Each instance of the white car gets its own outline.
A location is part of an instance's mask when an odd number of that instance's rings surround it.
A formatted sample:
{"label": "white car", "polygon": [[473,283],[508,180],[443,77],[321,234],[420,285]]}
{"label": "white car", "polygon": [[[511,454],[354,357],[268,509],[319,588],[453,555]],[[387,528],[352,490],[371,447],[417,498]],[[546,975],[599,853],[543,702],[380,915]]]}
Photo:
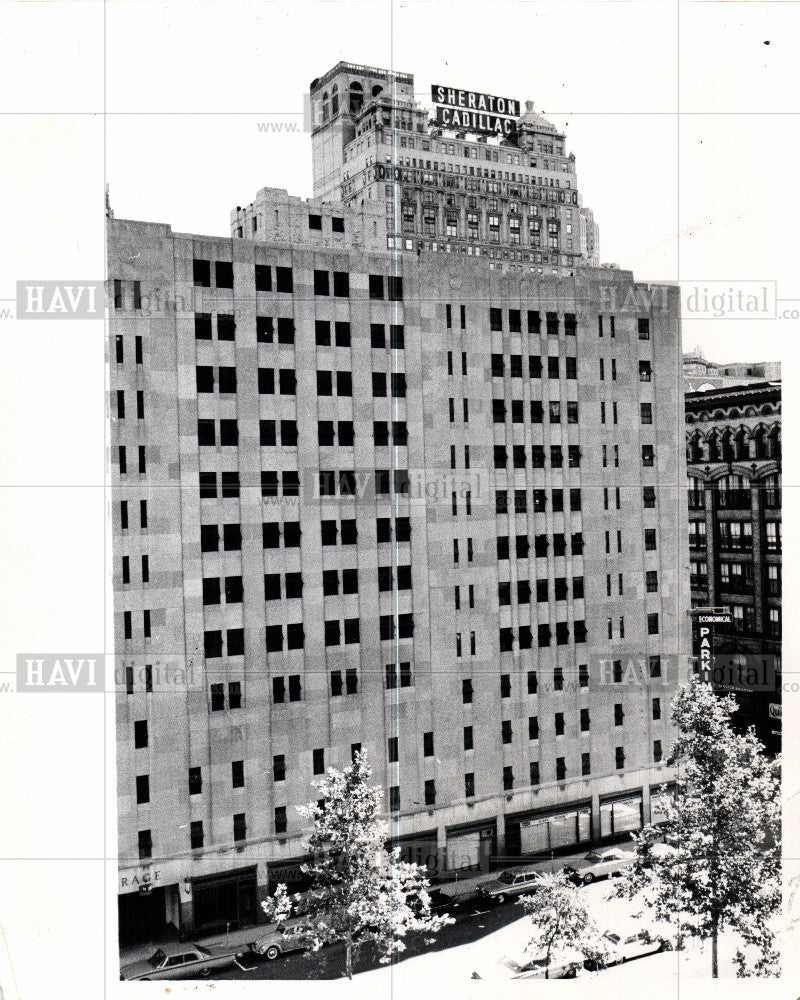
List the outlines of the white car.
{"label": "white car", "polygon": [[575,950],[553,951],[548,965],[546,953],[538,953],[532,956],[525,955],[515,958],[504,955],[494,966],[472,972],[472,979],[491,981],[499,979],[551,979],[574,978],[585,962],[583,955]]}
{"label": "white car", "polygon": [[615,877],[633,866],[636,860],[636,854],[615,847],[602,851],[591,851],[582,858],[573,861],[563,869],[574,883],[586,885],[590,884],[598,878],[608,876]]}
{"label": "white car", "polygon": [[663,951],[665,947],[664,942],[658,938],[652,939],[643,931],[637,931],[626,935],[608,931],[602,935],[602,940],[606,950],[599,962],[591,962],[592,967],[606,967],[624,962],[647,955]]}

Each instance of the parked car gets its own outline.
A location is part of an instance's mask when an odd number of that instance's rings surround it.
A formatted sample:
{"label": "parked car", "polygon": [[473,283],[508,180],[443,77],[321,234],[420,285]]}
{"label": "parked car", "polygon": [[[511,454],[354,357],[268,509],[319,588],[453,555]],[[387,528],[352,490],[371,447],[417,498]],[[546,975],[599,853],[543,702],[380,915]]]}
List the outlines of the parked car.
{"label": "parked car", "polygon": [[189,943],[178,943],[157,949],[149,958],[124,966],[121,970],[120,978],[124,981],[138,981],[184,979],[196,976],[209,976],[213,970],[227,969],[234,965],[238,954],[229,948],[217,947],[205,947]]}
{"label": "parked car", "polygon": [[603,968],[647,955],[657,953],[665,950],[666,946],[664,942],[658,938],[653,938],[643,931],[637,931],[627,934],[608,931],[601,936],[606,949],[602,957],[597,960],[588,960],[585,964],[587,968]]}
{"label": "parked car", "polygon": [[522,895],[536,889],[543,872],[539,869],[522,868],[502,871],[494,878],[479,886],[481,895],[500,904],[511,898]]}
{"label": "parked car", "polygon": [[573,882],[578,884],[589,885],[599,877],[614,876],[621,874],[635,863],[636,855],[618,848],[611,848],[601,852],[592,850],[582,858],[573,861],[563,869]]}
{"label": "parked car", "polygon": [[293,933],[293,929],[301,922],[297,920],[288,920],[274,926],[250,945],[251,950],[257,954],[262,955],[271,961],[277,958],[282,954],[295,951],[303,950],[309,946],[298,933]]}
{"label": "parked car", "polygon": [[532,956],[512,957],[504,956],[494,965],[473,972],[471,978],[490,981],[496,979],[551,979],[574,978],[583,967],[584,961],[583,955],[575,950],[553,951],[548,965],[546,953],[539,953]]}

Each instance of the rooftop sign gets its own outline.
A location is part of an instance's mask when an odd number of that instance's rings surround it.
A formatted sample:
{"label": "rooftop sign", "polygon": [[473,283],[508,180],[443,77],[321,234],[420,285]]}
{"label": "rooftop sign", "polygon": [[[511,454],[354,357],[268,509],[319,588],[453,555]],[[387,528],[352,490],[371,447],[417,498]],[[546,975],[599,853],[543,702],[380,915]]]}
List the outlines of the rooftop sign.
{"label": "rooftop sign", "polygon": [[445,127],[489,134],[511,135],[516,132],[516,120],[520,115],[520,101],[502,97],[437,85],[431,85],[431,98],[436,108],[436,123]]}

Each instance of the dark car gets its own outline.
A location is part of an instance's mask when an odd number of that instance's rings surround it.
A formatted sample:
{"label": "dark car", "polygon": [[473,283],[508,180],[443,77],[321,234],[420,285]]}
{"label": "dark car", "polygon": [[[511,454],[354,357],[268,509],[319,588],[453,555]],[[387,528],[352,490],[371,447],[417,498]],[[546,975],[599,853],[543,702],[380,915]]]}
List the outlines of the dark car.
{"label": "dark car", "polygon": [[543,873],[541,868],[522,868],[501,871],[496,878],[486,882],[480,887],[481,895],[500,904],[504,903],[508,899],[513,898],[535,890]]}

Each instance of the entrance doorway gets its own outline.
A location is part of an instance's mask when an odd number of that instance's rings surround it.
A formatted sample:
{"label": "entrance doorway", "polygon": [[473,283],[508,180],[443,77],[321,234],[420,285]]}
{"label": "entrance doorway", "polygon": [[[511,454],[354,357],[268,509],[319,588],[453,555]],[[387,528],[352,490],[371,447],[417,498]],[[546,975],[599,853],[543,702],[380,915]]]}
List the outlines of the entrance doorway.
{"label": "entrance doorway", "polygon": [[256,867],[193,880],[193,899],[194,931],[195,935],[238,929],[256,923],[257,890]]}
{"label": "entrance doorway", "polygon": [[150,942],[161,943],[170,935],[167,929],[165,887],[156,887],[146,894],[135,892],[118,895],[119,941],[121,948]]}

